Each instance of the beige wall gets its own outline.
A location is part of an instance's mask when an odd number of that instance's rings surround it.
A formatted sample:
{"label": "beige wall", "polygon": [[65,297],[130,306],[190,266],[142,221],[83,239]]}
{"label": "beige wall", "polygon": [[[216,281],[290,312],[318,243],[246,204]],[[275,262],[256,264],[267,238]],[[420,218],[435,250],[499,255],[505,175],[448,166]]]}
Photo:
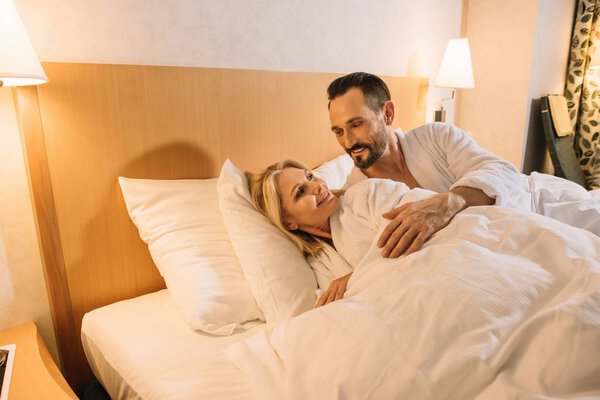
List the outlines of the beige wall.
{"label": "beige wall", "polygon": [[[179,0],[175,2],[123,0],[82,1],[58,0],[14,0],[41,59],[45,61],[62,61],[152,65],[195,66],[290,71],[336,72],[344,73],[362,70],[379,74],[435,77],[448,39],[459,36],[463,0],[378,0],[371,2],[360,0],[282,0],[255,0],[249,1],[227,0]],[[427,117],[431,119],[438,100],[449,95],[449,89],[432,88],[428,101]]]}
{"label": "beige wall", "polygon": [[460,106],[461,113],[458,125],[471,134],[479,145],[494,152],[520,168],[529,92],[529,83],[535,37],[535,25],[538,0],[506,0],[502,1],[490,0],[468,0],[467,10],[466,33],[470,41],[476,89],[462,90]]}
{"label": "beige wall", "polygon": [[0,88],[0,331],[28,322],[34,321],[54,358],[57,359],[56,343],[52,323],[34,220],[25,163],[17,128],[17,122],[10,88]]}
{"label": "beige wall", "polygon": [[460,118],[456,123],[470,133],[481,146],[498,154],[526,172],[543,168],[545,149],[544,141],[529,135],[540,135],[539,127],[534,124],[532,118],[537,117],[537,109],[531,110],[532,100],[549,93],[561,93],[564,83],[575,0],[503,0],[467,0],[466,5],[466,35],[470,39],[476,88],[462,91],[460,101]]}

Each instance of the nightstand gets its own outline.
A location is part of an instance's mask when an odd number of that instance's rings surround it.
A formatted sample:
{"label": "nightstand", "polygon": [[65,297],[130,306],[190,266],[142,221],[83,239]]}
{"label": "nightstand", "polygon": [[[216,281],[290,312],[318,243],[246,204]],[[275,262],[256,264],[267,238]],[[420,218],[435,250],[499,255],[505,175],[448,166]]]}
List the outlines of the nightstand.
{"label": "nightstand", "polygon": [[15,357],[9,393],[9,400],[31,399],[78,399],[67,383],[49,353],[34,323],[29,323],[0,333],[0,345],[16,343]]}

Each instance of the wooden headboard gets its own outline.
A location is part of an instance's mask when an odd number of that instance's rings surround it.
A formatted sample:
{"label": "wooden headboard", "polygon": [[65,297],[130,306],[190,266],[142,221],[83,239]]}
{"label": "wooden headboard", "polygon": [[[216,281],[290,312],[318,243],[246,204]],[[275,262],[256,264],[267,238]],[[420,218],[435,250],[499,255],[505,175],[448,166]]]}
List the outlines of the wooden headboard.
{"label": "wooden headboard", "polygon": [[[15,89],[14,95],[27,161],[47,284],[64,374],[76,393],[92,378],[80,341],[81,319],[86,312],[109,303],[162,289],[164,284],[127,213],[117,182],[117,176],[162,179],[205,178],[217,176],[225,159],[230,158],[242,169],[255,169],[284,158],[295,158],[313,166],[343,153],[329,129],[326,88],[337,74],[168,67],[56,63],[43,63],[49,84]],[[396,107],[395,126],[409,129],[424,122],[428,81],[421,78],[383,77],[390,87]]]}

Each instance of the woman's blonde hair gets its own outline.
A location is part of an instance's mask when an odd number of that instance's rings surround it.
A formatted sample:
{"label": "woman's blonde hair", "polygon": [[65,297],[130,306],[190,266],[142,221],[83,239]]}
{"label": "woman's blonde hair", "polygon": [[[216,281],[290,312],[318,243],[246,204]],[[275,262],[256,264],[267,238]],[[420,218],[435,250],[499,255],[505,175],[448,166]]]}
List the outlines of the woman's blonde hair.
{"label": "woman's blonde hair", "polygon": [[294,160],[284,160],[269,166],[263,171],[259,173],[245,172],[248,182],[249,188],[255,207],[262,213],[291,240],[295,243],[298,248],[302,251],[304,255],[315,255],[325,246],[322,240],[310,234],[300,230],[289,231],[284,224],[284,217],[281,203],[278,179],[282,171],[287,168],[297,168],[305,170],[308,169],[304,164]]}

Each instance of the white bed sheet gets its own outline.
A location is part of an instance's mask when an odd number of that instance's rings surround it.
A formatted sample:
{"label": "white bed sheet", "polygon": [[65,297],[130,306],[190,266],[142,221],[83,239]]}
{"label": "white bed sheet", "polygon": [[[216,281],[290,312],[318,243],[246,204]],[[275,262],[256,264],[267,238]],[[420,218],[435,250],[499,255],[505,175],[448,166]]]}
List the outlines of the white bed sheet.
{"label": "white bed sheet", "polygon": [[87,313],[83,318],[82,329],[82,341],[85,352],[92,369],[111,397],[117,399],[255,399],[249,379],[226,358],[222,351],[228,345],[252,335],[264,328],[262,324],[231,336],[213,336],[193,330],[185,323],[166,289],[157,292],[112,304]]}

